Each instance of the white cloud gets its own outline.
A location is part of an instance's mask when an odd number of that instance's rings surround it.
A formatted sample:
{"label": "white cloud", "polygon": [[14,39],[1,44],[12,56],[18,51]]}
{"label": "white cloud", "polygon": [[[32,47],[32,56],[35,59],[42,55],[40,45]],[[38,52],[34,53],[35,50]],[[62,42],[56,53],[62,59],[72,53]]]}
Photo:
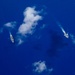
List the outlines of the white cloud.
{"label": "white cloud", "polygon": [[[20,37],[16,39],[21,39],[19,40],[18,41],[20,45],[24,40],[21,38],[25,37],[23,38],[27,37],[27,34],[32,34],[34,29],[38,23],[39,20],[42,20],[42,16],[39,15],[40,11],[36,11],[35,8],[36,7],[27,7],[23,13],[24,17],[23,23],[22,23],[18,29],[17,36],[18,36]],[[21,42],[21,40],[22,40],[22,41]]]}
{"label": "white cloud", "polygon": [[34,63],[33,62],[33,67],[34,67],[33,71],[39,73],[43,73],[41,72],[48,71],[46,72],[50,73],[54,70],[52,69],[54,68],[48,69],[45,63],[45,61],[39,61]]}
{"label": "white cloud", "polygon": [[6,27],[11,30],[11,29],[15,28],[16,24],[15,20],[14,22],[9,22],[5,24],[4,23],[4,27]]}
{"label": "white cloud", "polygon": [[23,15],[24,13],[24,18],[23,22],[20,26],[18,30],[18,33],[24,35],[28,34],[32,34],[32,31],[34,28],[38,23],[37,22],[43,18],[39,15],[39,12],[35,10],[35,7],[27,7],[24,12]]}
{"label": "white cloud", "polygon": [[21,39],[23,38],[18,37],[17,42],[18,40],[18,42],[17,46],[25,42]]}
{"label": "white cloud", "polygon": [[40,62],[36,62],[32,65],[35,67],[34,71],[37,72],[41,73],[42,72],[47,69],[47,68],[44,61],[43,62],[39,61]]}
{"label": "white cloud", "polygon": [[70,34],[70,37],[73,43],[74,45],[75,43],[75,36],[72,34]]}
{"label": "white cloud", "polygon": [[39,28],[44,29],[46,26],[46,24],[44,24]]}
{"label": "white cloud", "polygon": [[16,25],[16,21],[12,22],[9,22],[3,25],[0,29],[0,33],[2,33],[4,29],[8,29],[6,30],[11,31],[13,29],[15,29]]}

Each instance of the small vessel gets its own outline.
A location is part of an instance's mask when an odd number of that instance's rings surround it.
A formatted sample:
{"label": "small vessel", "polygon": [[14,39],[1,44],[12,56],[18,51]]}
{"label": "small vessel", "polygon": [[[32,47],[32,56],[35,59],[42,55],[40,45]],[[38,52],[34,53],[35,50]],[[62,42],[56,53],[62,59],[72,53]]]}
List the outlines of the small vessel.
{"label": "small vessel", "polygon": [[59,22],[57,23],[60,28],[61,29],[63,33],[66,38],[69,38],[69,35],[63,28],[60,24]]}
{"label": "small vessel", "polygon": [[9,33],[11,42],[14,43],[14,39],[10,31]]}

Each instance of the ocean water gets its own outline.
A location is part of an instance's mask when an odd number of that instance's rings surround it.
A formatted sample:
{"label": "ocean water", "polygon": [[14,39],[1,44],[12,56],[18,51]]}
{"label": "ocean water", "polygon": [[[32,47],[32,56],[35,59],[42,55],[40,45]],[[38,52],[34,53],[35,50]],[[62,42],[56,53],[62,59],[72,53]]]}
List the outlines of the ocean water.
{"label": "ocean water", "polygon": [[[49,1],[43,0],[39,0],[41,1],[36,0],[30,1],[32,0],[1,0],[0,3],[0,75],[75,75],[75,1],[73,0],[47,0]],[[27,34],[26,36],[22,37],[21,37],[24,42],[22,44],[18,45],[17,38],[18,40],[17,33],[18,29],[23,22],[25,17],[23,14],[24,10],[28,7],[32,7],[31,8],[35,7],[36,10],[41,12],[39,13],[42,17],[42,20],[38,21],[37,26],[32,29],[33,33],[31,34]],[[46,67],[48,67],[44,70],[46,70],[46,72],[42,71],[42,73],[38,73],[35,71],[33,71],[33,64],[34,62],[38,62],[41,61],[45,61]],[[4,24],[9,23],[15,21],[16,21],[16,28],[11,30],[11,28],[4,27]],[[14,43],[13,44],[10,38],[9,32],[11,32],[14,39]],[[49,69],[52,68],[52,70],[50,73]],[[67,37],[63,34],[67,34],[68,33]],[[20,38],[20,35],[19,36]]]}

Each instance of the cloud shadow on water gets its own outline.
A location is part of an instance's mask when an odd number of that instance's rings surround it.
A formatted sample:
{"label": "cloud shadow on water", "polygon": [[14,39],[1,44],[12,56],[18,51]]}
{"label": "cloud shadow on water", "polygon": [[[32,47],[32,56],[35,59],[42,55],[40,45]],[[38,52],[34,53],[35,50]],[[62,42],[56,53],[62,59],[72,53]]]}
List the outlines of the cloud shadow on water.
{"label": "cloud shadow on water", "polygon": [[55,56],[57,56],[59,52],[59,50],[60,50],[64,47],[68,45],[68,43],[64,41],[64,37],[63,39],[62,35],[58,35],[61,34],[55,31],[51,30],[50,30],[49,34],[51,39],[51,45],[49,49],[47,51],[48,55],[52,57]]}

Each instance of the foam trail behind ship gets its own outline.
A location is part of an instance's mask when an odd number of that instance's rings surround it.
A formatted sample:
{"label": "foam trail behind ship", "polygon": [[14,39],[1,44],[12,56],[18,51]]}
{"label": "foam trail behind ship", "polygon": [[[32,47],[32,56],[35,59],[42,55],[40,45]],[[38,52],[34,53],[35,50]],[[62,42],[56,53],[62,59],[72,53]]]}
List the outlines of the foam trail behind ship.
{"label": "foam trail behind ship", "polygon": [[69,35],[64,29],[58,21],[57,24],[59,26],[63,33],[66,38],[69,38]]}

